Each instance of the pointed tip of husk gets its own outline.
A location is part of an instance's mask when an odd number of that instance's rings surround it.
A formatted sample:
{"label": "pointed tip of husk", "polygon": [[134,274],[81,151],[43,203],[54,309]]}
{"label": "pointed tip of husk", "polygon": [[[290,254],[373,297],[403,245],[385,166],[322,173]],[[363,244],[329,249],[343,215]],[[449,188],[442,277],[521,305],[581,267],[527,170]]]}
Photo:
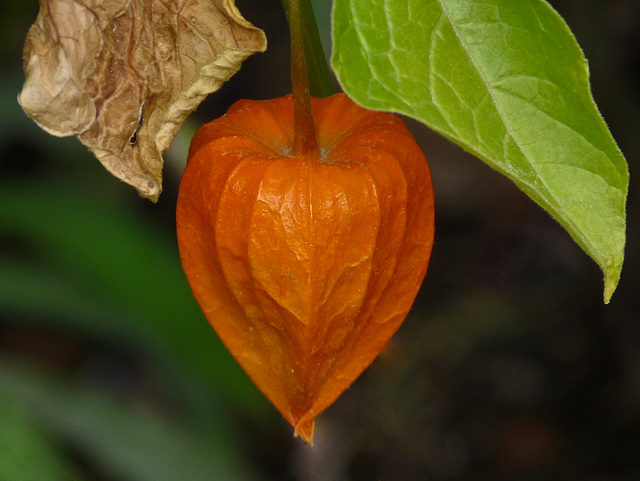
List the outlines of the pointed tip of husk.
{"label": "pointed tip of husk", "polygon": [[294,437],[300,437],[304,442],[310,446],[313,446],[313,437],[315,425],[315,416],[309,418],[309,415],[305,415],[298,421],[294,428]]}

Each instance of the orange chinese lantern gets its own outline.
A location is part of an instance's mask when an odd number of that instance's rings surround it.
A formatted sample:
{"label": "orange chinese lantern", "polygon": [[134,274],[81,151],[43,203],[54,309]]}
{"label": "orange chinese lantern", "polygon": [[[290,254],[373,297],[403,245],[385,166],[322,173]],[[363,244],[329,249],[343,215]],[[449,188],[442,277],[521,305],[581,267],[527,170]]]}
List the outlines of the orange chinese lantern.
{"label": "orange chinese lantern", "polygon": [[362,109],[341,93],[321,100],[304,95],[290,96],[264,101],[239,100],[224,116],[201,127],[193,138],[179,193],[177,212],[178,240],[183,266],[195,297],[218,335],[247,374],[306,442],[311,443],[315,419],[368,367],[405,319],[426,273],[434,236],[434,212],[432,184],[426,159],[403,122],[394,115]]}

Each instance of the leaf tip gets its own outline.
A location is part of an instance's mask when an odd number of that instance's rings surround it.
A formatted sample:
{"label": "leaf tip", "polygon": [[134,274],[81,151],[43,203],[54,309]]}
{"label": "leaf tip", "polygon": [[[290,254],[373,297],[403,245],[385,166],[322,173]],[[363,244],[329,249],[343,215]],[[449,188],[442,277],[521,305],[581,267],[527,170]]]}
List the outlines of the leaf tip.
{"label": "leaf tip", "polygon": [[609,278],[605,278],[604,297],[604,304],[607,305],[609,304],[613,294],[616,289],[617,285],[617,280],[614,280]]}
{"label": "leaf tip", "polygon": [[612,297],[618,285],[620,279],[621,271],[621,264],[616,265],[612,265],[613,263],[608,262],[605,270],[604,268],[604,303],[605,305],[609,304]]}

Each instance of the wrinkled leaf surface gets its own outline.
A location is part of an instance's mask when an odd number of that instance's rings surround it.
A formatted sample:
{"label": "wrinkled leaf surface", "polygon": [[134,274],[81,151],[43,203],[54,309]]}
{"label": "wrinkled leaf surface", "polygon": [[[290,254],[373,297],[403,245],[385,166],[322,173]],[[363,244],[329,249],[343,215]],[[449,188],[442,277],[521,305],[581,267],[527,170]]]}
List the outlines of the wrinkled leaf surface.
{"label": "wrinkled leaf surface", "polygon": [[232,0],[186,0],[182,1],[138,0],[41,0],[39,14],[26,39],[24,55],[25,83],[18,99],[26,113],[48,132],[58,136],[76,135],[113,175],[135,187],[143,196],[155,200],[161,192],[163,155],[186,118],[208,94],[216,90],[237,71],[244,58],[267,47],[264,34],[241,17]]}

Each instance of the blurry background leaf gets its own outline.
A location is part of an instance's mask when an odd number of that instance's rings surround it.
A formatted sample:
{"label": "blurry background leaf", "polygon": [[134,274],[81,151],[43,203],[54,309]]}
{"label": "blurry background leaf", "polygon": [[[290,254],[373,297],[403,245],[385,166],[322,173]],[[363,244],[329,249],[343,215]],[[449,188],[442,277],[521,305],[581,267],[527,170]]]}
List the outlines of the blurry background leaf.
{"label": "blurry background leaf", "polygon": [[[0,388],[0,441],[0,476],[3,481],[58,481],[62,480],[75,481],[83,479],[69,467],[64,459],[52,446],[49,439],[36,429],[30,419],[16,401],[12,400],[5,393],[3,388]],[[0,366],[0,378],[2,378],[2,370]]]}
{"label": "blurry background leaf", "polygon": [[252,390],[247,383],[238,383],[233,364],[220,361],[229,357],[207,322],[197,322],[204,318],[192,296],[181,269],[177,251],[168,238],[158,234],[142,219],[131,215],[123,202],[84,195],[61,183],[31,183],[26,186],[13,182],[9,185],[0,182],[0,220],[5,236],[12,236],[24,246],[29,246],[37,253],[35,261],[15,254],[0,257],[0,305],[5,310],[58,323],[102,336],[115,336],[119,342],[157,354],[170,355],[169,364],[179,372],[186,368],[212,389],[251,403],[254,396],[241,394]]}
{"label": "blurry background leaf", "polygon": [[[150,411],[149,406],[121,401],[87,382],[79,385],[51,372],[39,372],[26,366],[15,366],[0,359],[0,393],[21,404],[57,438],[76,451],[81,453],[116,479],[128,479],[144,481],[172,481],[180,479],[208,481],[212,479],[246,481],[258,479],[243,466],[234,447],[234,440],[227,427],[194,425],[169,419],[164,415]],[[65,476],[37,479],[71,479]]]}
{"label": "blurry background leaf", "polygon": [[607,304],[619,280],[624,256],[625,238],[626,200],[629,178],[627,163],[612,137],[591,96],[587,61],[564,20],[543,0],[496,0],[477,2],[462,0],[442,0],[434,2],[335,0],[333,31],[334,46],[332,65],[343,88],[354,100],[370,108],[395,111],[415,118],[459,145],[509,178],[564,226],[574,239],[597,263],[604,273],[604,299]]}

